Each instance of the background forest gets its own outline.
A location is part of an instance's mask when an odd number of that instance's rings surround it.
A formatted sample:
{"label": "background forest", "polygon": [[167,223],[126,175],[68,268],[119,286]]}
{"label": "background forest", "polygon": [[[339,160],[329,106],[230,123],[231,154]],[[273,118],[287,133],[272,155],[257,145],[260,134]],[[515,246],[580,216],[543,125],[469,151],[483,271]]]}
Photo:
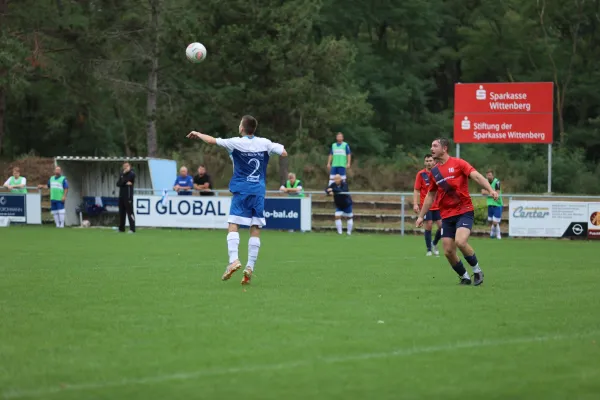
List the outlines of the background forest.
{"label": "background forest", "polygon": [[[161,156],[192,164],[205,161],[217,182],[223,183],[231,168],[223,153],[187,142],[184,136],[192,129],[224,137],[236,135],[240,116],[249,112],[261,121],[259,134],[284,143],[292,155],[289,166],[314,189],[323,186],[327,152],[337,130],[343,131],[357,160],[351,174],[354,189],[410,190],[414,174],[433,137],[452,136],[453,90],[455,82],[554,81],[555,88],[554,192],[600,194],[600,0],[224,0],[0,0],[0,157],[9,161],[26,155]],[[509,192],[545,192],[547,147],[540,145],[464,145],[460,153],[479,169],[494,168]],[[185,47],[192,41],[200,41],[208,48],[208,59],[198,66],[185,60]],[[289,167],[274,165],[270,169],[277,186],[277,171]]]}

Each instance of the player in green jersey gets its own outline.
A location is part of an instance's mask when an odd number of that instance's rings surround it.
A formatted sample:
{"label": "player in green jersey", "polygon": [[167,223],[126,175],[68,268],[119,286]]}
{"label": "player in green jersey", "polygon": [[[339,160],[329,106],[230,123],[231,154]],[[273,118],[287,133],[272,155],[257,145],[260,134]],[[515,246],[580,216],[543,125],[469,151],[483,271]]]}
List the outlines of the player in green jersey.
{"label": "player in green jersey", "polygon": [[346,181],[346,170],[350,168],[351,164],[351,151],[349,145],[344,140],[344,135],[339,131],[336,136],[336,142],[332,144],[329,155],[327,165],[329,172],[329,186],[333,183],[335,175],[341,175],[342,180]]}

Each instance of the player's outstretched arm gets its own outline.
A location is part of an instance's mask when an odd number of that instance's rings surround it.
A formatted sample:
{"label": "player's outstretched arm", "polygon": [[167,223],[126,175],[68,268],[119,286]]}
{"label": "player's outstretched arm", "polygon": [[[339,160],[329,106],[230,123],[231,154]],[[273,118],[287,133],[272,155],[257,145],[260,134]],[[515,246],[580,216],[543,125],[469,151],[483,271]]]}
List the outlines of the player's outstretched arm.
{"label": "player's outstretched arm", "polygon": [[194,139],[201,140],[208,144],[215,144],[217,143],[216,138],[213,137],[199,132],[193,131],[191,131],[186,137],[189,139]]}
{"label": "player's outstretched arm", "polygon": [[488,180],[476,170],[473,170],[469,175],[469,177],[475,181],[486,191],[488,195],[492,196],[495,200],[497,200],[499,196],[497,192],[493,190]]}
{"label": "player's outstretched arm", "polygon": [[281,157],[286,157],[289,155],[288,154],[285,148],[282,144],[270,141],[271,140],[266,139],[267,149],[269,155],[278,155]]}

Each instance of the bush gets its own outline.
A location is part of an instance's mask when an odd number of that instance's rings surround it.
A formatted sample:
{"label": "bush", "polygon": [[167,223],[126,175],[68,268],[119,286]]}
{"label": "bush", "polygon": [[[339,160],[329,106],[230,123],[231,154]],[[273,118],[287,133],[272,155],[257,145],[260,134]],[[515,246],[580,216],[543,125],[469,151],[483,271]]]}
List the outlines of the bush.
{"label": "bush", "polygon": [[487,223],[488,212],[487,207],[487,200],[480,198],[473,198],[474,214],[474,221],[475,225],[486,225]]}

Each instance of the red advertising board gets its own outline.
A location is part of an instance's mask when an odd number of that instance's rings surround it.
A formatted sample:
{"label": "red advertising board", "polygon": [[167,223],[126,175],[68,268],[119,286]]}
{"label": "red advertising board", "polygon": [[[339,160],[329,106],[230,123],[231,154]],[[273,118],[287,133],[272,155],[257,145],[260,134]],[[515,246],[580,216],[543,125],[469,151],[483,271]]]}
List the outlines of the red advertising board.
{"label": "red advertising board", "polygon": [[459,143],[552,143],[552,132],[553,126],[552,115],[548,116],[544,114],[464,114],[461,120],[455,116],[454,125],[454,142]]}
{"label": "red advertising board", "polygon": [[454,139],[456,143],[552,143],[553,119],[553,82],[536,82],[534,83],[489,83],[455,84],[455,98]]}

